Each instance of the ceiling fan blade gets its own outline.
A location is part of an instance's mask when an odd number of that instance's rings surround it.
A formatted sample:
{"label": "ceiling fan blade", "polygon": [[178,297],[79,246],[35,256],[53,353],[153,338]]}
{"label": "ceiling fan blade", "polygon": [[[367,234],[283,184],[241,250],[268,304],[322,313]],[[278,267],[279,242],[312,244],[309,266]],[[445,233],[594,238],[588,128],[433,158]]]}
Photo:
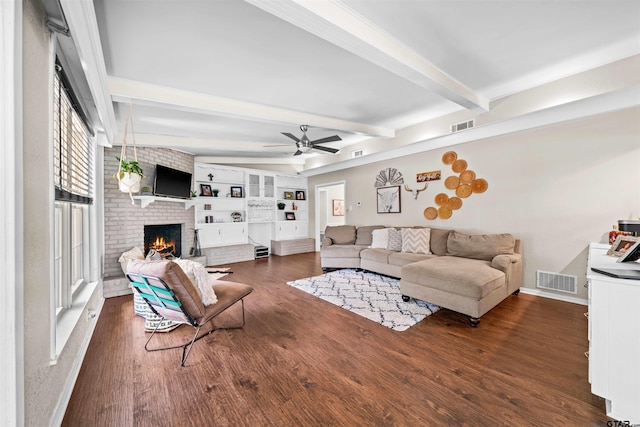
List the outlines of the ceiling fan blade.
{"label": "ceiling fan blade", "polygon": [[300,141],[297,137],[290,133],[286,132],[282,132],[282,134],[292,139],[296,142],[298,142]]}
{"label": "ceiling fan blade", "polygon": [[294,157],[295,156],[303,154],[302,151],[298,150],[294,153]]}
{"label": "ceiling fan blade", "polygon": [[312,148],[315,149],[331,153],[336,153],[340,150],[336,149],[327,147],[320,146],[317,146],[312,144]]}
{"label": "ceiling fan blade", "polygon": [[337,135],[332,136],[323,138],[313,141],[311,141],[311,144],[319,144],[324,143],[337,141],[341,141],[342,139]]}

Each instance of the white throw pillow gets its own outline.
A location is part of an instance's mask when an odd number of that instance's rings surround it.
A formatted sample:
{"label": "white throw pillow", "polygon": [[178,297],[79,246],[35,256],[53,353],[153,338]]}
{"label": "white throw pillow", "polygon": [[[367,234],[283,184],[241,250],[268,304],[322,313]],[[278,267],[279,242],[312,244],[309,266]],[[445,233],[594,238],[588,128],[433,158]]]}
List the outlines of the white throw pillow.
{"label": "white throw pillow", "polygon": [[213,289],[212,284],[215,279],[211,277],[202,264],[190,260],[182,259],[175,259],[174,262],[177,263],[192,282],[202,298],[203,305],[206,306],[217,303],[217,297]]}
{"label": "white throw pillow", "polygon": [[125,252],[120,256],[118,260],[125,275],[127,272],[127,265],[130,260],[141,260],[145,259],[143,250],[138,247],[134,247],[129,250]]}
{"label": "white throw pillow", "polygon": [[372,231],[372,241],[371,248],[379,248],[386,249],[388,244],[388,229],[377,229]]}
{"label": "white throw pillow", "polygon": [[402,238],[402,252],[412,253],[431,254],[430,247],[430,229],[426,228],[416,229],[404,228],[401,230]]}
{"label": "white throw pillow", "polygon": [[402,235],[400,231],[390,227],[389,232],[389,237],[388,242],[387,249],[392,251],[399,252],[402,250]]}

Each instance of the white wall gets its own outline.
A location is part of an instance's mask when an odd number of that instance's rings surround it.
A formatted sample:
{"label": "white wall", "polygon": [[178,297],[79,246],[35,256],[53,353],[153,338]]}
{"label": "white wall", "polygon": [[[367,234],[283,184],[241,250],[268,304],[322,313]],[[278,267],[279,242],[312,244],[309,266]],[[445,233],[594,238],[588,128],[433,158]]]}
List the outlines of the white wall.
{"label": "white wall", "polygon": [[[326,182],[346,181],[346,206],[353,205],[353,211],[347,212],[347,224],[364,225],[377,224],[399,226],[417,225],[456,229],[467,232],[508,232],[523,240],[524,260],[524,287],[535,289],[536,269],[578,276],[578,298],[586,299],[585,279],[587,245],[593,241],[601,241],[618,219],[638,218],[640,214],[640,108],[636,108],[455,146],[458,157],[467,160],[470,169],[490,183],[487,192],[464,199],[462,208],[449,219],[426,220],[423,215],[424,208],[434,205],[434,196],[440,192],[451,193],[444,186],[444,179],[452,173],[450,167],[442,164],[441,158],[446,148],[308,178],[310,187]],[[434,182],[415,200],[403,189],[401,214],[377,214],[374,180],[378,172],[388,167],[398,168],[411,188],[415,186],[415,173],[442,169],[442,180]]]}
{"label": "white wall", "polygon": [[[54,423],[54,419],[60,419],[75,379],[74,374],[79,368],[94,322],[84,312],[55,363],[50,362],[52,318],[53,251],[53,191],[51,118],[52,98],[52,70],[50,36],[45,24],[45,16],[38,1],[24,1],[24,70],[23,74],[24,118],[24,160],[22,165],[24,193],[24,334],[25,426],[40,427]],[[86,309],[96,310],[102,301],[99,288],[92,296]]]}

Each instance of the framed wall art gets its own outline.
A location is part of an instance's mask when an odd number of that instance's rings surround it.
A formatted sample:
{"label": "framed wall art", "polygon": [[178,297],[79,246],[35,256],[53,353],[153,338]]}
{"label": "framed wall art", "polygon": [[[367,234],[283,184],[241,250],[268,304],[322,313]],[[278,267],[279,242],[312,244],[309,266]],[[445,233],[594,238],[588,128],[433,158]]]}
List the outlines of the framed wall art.
{"label": "framed wall art", "polygon": [[243,196],[243,188],[240,186],[232,186],[230,189],[231,193],[230,194],[231,197],[240,198],[244,197]]}
{"label": "framed wall art", "polygon": [[377,213],[401,213],[401,203],[400,196],[401,198],[400,186],[392,186],[390,187],[384,187],[376,189],[377,193]]}
{"label": "framed wall art", "polygon": [[333,216],[343,216],[345,215],[344,206],[344,200],[340,199],[333,199]]}
{"label": "framed wall art", "polygon": [[212,197],[212,189],[210,185],[206,184],[200,184],[201,190],[201,196],[208,197]]}

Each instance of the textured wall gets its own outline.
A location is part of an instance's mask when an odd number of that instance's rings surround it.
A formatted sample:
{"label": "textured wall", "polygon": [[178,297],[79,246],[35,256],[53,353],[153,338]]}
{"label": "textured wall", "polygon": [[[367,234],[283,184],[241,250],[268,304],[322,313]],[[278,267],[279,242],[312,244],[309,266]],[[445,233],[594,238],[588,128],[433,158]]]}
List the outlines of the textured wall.
{"label": "textured wall", "polygon": [[[188,256],[189,251],[193,244],[194,214],[193,208],[185,209],[184,204],[171,202],[157,201],[142,209],[138,200],[133,206],[128,194],[120,191],[113,175],[117,172],[118,164],[116,157],[120,157],[121,147],[105,149],[104,161],[105,225],[105,244],[104,277],[109,278],[123,275],[118,259],[122,253],[136,246],[144,248],[144,225],[151,224],[165,224],[184,223],[182,239],[182,256]],[[152,186],[155,173],[155,166],[159,164],[193,174],[194,160],[192,155],[168,149],[156,148],[137,148],[138,160],[142,167],[145,174],[142,184]],[[130,146],[127,150],[127,159],[133,159],[133,150]]]}

